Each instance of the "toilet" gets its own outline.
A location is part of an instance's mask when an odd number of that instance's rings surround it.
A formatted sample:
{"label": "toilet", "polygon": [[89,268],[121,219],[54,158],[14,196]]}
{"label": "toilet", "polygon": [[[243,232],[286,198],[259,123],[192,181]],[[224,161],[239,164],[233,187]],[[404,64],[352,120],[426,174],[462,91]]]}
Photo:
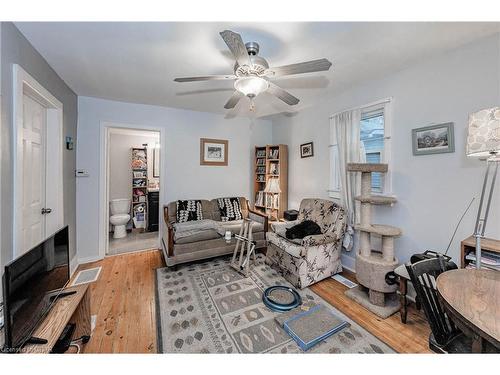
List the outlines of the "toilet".
{"label": "toilet", "polygon": [[127,237],[126,226],[130,219],[130,199],[112,199],[110,202],[110,222],[114,227],[114,232],[113,237],[114,239]]}

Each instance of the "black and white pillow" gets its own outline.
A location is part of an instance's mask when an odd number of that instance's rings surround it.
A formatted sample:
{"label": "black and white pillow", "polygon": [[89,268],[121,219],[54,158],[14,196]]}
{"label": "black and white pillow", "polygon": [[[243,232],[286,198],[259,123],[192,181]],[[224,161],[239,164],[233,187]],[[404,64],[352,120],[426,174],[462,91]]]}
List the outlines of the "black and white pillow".
{"label": "black and white pillow", "polygon": [[238,198],[220,198],[217,200],[219,208],[221,217],[221,221],[225,222],[230,221],[242,220],[242,216],[240,202]]}
{"label": "black and white pillow", "polygon": [[177,223],[185,223],[183,222],[203,220],[202,205],[200,200],[178,200],[176,207],[176,215]]}

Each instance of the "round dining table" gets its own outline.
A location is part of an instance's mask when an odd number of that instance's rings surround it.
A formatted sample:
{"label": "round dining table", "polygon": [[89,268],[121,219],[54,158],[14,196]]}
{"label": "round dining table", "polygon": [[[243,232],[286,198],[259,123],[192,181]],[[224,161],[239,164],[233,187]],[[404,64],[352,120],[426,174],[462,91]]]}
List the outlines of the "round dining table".
{"label": "round dining table", "polygon": [[447,271],[437,277],[436,285],[439,297],[446,311],[455,324],[468,336],[472,338],[472,352],[500,351],[500,271],[484,269],[460,269]]}

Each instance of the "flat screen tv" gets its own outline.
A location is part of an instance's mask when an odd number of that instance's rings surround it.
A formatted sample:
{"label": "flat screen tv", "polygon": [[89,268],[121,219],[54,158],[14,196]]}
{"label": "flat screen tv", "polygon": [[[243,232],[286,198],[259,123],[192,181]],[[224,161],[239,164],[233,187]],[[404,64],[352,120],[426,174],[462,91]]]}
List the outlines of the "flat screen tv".
{"label": "flat screen tv", "polygon": [[70,275],[69,262],[69,247],[68,228],[67,226],[56,233],[18,258],[6,265],[3,277],[5,340],[4,350],[15,351],[19,349],[30,340],[36,343],[37,339],[32,337],[33,332],[49,311],[62,291],[68,283]]}

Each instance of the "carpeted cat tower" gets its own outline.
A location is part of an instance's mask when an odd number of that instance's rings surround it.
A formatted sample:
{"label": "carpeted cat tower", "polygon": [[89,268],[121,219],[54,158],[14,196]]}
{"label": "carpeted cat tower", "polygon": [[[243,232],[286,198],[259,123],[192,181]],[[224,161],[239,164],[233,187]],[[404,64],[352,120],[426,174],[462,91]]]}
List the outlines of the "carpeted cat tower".
{"label": "carpeted cat tower", "polygon": [[[398,285],[388,285],[385,280],[385,275],[397,267],[398,261],[394,255],[394,238],[401,235],[401,229],[391,226],[372,223],[372,205],[393,205],[397,200],[393,197],[377,195],[372,195],[372,172],[384,173],[388,172],[388,164],[357,163],[349,163],[347,167],[348,172],[361,173],[361,195],[354,198],[360,202],[360,224],[355,225],[355,229],[359,231],[359,251],[356,256],[356,276],[360,286],[346,291],[346,295],[362,305],[366,308],[382,318],[386,318],[399,310],[399,302],[395,292]],[[381,236],[381,251],[372,250],[371,241],[373,235]]]}

